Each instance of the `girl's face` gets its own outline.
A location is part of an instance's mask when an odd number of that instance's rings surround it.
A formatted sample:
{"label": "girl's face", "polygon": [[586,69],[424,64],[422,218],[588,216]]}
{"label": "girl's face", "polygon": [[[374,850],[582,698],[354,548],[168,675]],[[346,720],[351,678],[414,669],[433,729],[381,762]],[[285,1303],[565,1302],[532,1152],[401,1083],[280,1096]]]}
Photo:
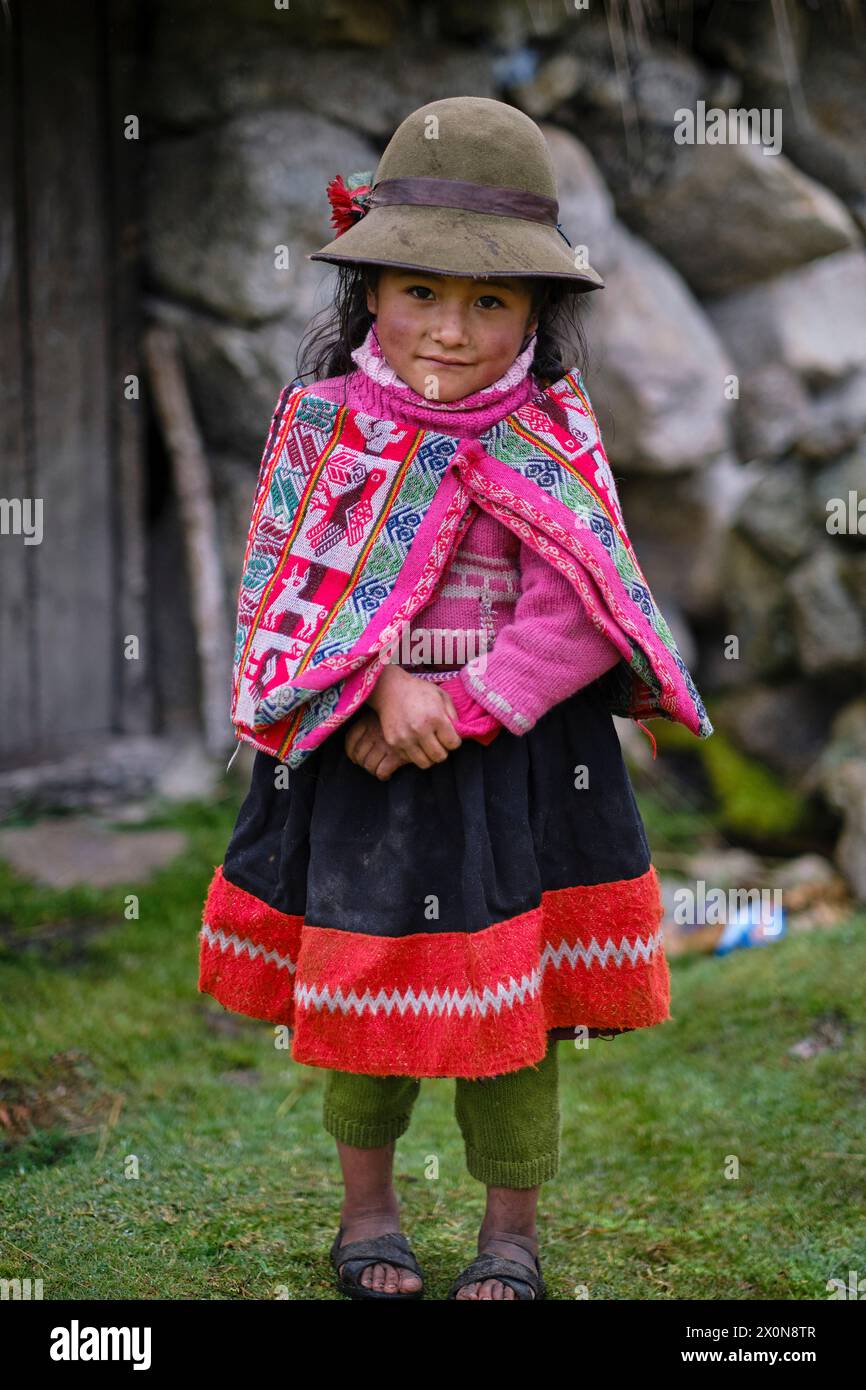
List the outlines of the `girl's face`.
{"label": "girl's face", "polygon": [[531,291],[521,278],[477,279],[382,267],[376,288],[367,288],[367,307],[376,317],[376,331],[384,355],[399,376],[423,396],[448,403],[459,399],[492,384],[511,366],[527,335],[535,331],[539,319],[531,311]]}

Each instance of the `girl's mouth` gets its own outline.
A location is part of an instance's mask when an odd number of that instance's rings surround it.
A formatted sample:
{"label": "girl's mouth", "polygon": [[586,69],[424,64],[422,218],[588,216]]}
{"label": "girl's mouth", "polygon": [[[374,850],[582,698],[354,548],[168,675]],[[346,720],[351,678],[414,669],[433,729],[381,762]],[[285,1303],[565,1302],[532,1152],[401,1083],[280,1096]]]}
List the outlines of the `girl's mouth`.
{"label": "girl's mouth", "polygon": [[474,364],[441,358],[428,356],[421,359],[434,362],[438,365],[453,367],[468,367]]}

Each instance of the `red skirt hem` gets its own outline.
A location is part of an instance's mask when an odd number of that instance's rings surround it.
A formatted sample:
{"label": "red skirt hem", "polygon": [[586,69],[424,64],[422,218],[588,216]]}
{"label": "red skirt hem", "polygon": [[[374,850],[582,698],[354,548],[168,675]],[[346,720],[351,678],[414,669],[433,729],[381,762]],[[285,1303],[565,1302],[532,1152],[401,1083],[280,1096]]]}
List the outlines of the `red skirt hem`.
{"label": "red skirt hem", "polygon": [[447,932],[384,937],[315,926],[279,911],[224,877],[221,864],[215,869],[202,914],[198,988],[230,1010],[292,1029],[292,1058],[302,1064],[366,1074],[481,1078],[533,1066],[545,1057],[550,1030],[630,1031],[670,1020],[670,973],[663,946],[661,894],[654,866],[636,878],[546,891],[537,907],[475,933]]}

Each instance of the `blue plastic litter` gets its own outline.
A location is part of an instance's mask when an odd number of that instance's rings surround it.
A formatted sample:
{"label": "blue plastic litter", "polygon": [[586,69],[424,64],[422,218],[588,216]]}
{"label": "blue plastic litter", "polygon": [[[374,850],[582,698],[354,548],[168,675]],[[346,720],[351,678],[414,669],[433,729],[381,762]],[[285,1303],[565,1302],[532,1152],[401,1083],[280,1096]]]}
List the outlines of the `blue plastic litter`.
{"label": "blue plastic litter", "polygon": [[727,924],[714,950],[714,954],[723,955],[733,950],[768,945],[783,938],[787,933],[787,929],[784,910],[781,904],[768,905],[762,896],[760,901],[749,900],[744,907],[737,912]]}

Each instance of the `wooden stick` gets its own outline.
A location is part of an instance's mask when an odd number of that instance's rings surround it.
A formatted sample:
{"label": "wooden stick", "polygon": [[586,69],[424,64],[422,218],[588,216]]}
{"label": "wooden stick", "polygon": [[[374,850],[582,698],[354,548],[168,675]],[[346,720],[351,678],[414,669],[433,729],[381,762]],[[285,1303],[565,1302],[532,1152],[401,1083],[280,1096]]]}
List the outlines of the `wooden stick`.
{"label": "wooden stick", "polygon": [[206,748],[215,755],[225,749],[231,733],[229,715],[229,692],[231,658],[225,612],[223,575],[219,549],[217,519],[206,456],[190,400],[176,334],[168,327],[153,325],[144,334],[144,355],[150,377],[156,411],[171,461],[184,538],[201,684],[201,714]]}

